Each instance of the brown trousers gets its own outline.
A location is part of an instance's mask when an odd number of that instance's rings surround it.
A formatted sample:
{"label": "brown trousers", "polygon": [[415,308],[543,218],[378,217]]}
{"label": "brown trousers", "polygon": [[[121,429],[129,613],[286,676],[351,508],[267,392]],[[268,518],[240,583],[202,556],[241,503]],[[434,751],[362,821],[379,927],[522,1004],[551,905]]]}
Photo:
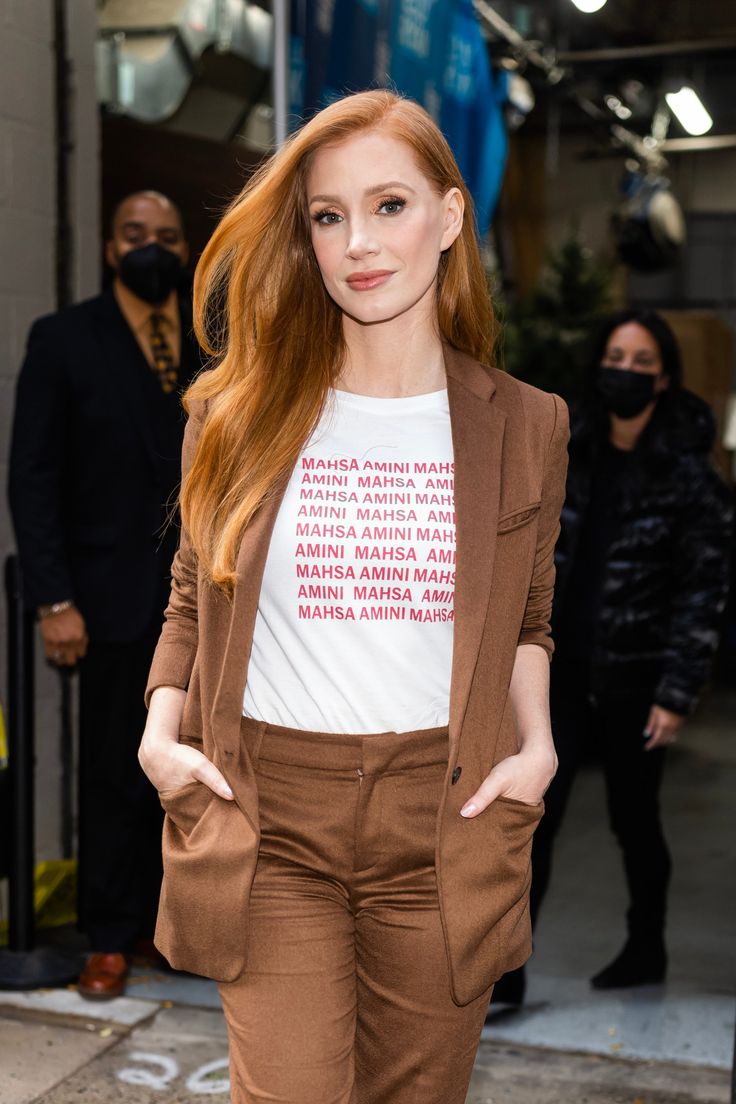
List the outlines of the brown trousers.
{"label": "brown trousers", "polygon": [[243,719],[243,735],[256,767],[262,837],[247,919],[247,968],[238,980],[219,985],[230,1038],[231,1104],[464,1104],[490,993],[461,1008],[451,998],[434,869],[435,824],[447,763],[447,729],[359,736],[303,732]]}

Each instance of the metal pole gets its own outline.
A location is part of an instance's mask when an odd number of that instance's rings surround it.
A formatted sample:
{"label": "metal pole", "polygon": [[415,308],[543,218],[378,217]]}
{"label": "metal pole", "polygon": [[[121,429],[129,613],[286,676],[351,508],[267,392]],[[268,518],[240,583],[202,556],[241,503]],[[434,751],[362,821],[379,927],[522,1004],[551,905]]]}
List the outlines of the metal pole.
{"label": "metal pole", "polygon": [[281,148],[288,135],[289,83],[290,76],[289,55],[289,0],[273,0],[272,6],[274,34],[273,66],[272,85],[273,91],[275,138],[276,146]]}
{"label": "metal pole", "polygon": [[0,951],[0,989],[20,990],[66,985],[75,980],[80,970],[76,961],[47,948],[35,948],[34,881],[34,627],[32,612],[25,607],[19,558],[11,556],[5,562],[5,587],[7,603],[8,653],[8,764],[10,790],[11,828],[9,875],[9,949]]}
{"label": "metal pole", "polygon": [[11,796],[11,837],[9,883],[9,946],[12,951],[31,951],[34,944],[34,801],[33,797],[34,741],[33,708],[33,629],[23,603],[19,561],[11,556],[6,560],[5,581],[8,616],[8,765]]}
{"label": "metal pole", "polygon": [[60,834],[63,859],[70,859],[74,857],[73,846],[74,824],[73,780],[74,770],[73,701],[73,676],[70,670],[62,668],[60,672],[61,692],[61,745],[60,749],[61,771],[61,796],[60,811],[61,817]]}

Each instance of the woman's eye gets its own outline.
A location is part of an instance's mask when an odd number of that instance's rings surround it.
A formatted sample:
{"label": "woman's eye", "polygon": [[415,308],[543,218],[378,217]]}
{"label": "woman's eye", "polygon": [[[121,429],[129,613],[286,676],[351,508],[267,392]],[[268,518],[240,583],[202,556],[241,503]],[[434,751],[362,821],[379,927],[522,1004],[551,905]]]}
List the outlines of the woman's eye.
{"label": "woman's eye", "polygon": [[342,216],[333,211],[321,211],[316,213],[313,216],[314,221],[322,225],[334,225],[338,223],[342,220]]}
{"label": "woman's eye", "polygon": [[381,201],[378,208],[379,212],[383,212],[389,215],[397,214],[406,206],[406,200],[399,198],[389,198]]}

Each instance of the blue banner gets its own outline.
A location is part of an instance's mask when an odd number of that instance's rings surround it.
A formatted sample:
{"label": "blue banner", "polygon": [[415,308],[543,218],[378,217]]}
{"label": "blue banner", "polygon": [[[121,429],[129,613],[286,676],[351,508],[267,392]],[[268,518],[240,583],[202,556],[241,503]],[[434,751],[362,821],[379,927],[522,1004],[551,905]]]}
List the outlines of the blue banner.
{"label": "blue banner", "polygon": [[431,114],[447,138],[474,199],[480,234],[486,233],[499,195],[507,152],[507,139],[503,116],[501,86],[494,77],[472,0],[292,0],[291,56],[292,60],[291,115],[294,126],[334,99],[348,92],[387,86],[420,102]]}

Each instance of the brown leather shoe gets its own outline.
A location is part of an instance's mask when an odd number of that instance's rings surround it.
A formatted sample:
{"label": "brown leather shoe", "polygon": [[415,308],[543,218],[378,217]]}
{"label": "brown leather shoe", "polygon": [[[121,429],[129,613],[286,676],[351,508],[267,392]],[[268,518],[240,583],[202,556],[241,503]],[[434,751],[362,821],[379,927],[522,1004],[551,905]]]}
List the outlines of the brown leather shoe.
{"label": "brown leather shoe", "polygon": [[80,995],[86,999],[97,1000],[106,1000],[121,996],[125,991],[128,969],[127,957],[120,953],[94,953],[89,956],[84,969],[79,978],[77,987]]}

